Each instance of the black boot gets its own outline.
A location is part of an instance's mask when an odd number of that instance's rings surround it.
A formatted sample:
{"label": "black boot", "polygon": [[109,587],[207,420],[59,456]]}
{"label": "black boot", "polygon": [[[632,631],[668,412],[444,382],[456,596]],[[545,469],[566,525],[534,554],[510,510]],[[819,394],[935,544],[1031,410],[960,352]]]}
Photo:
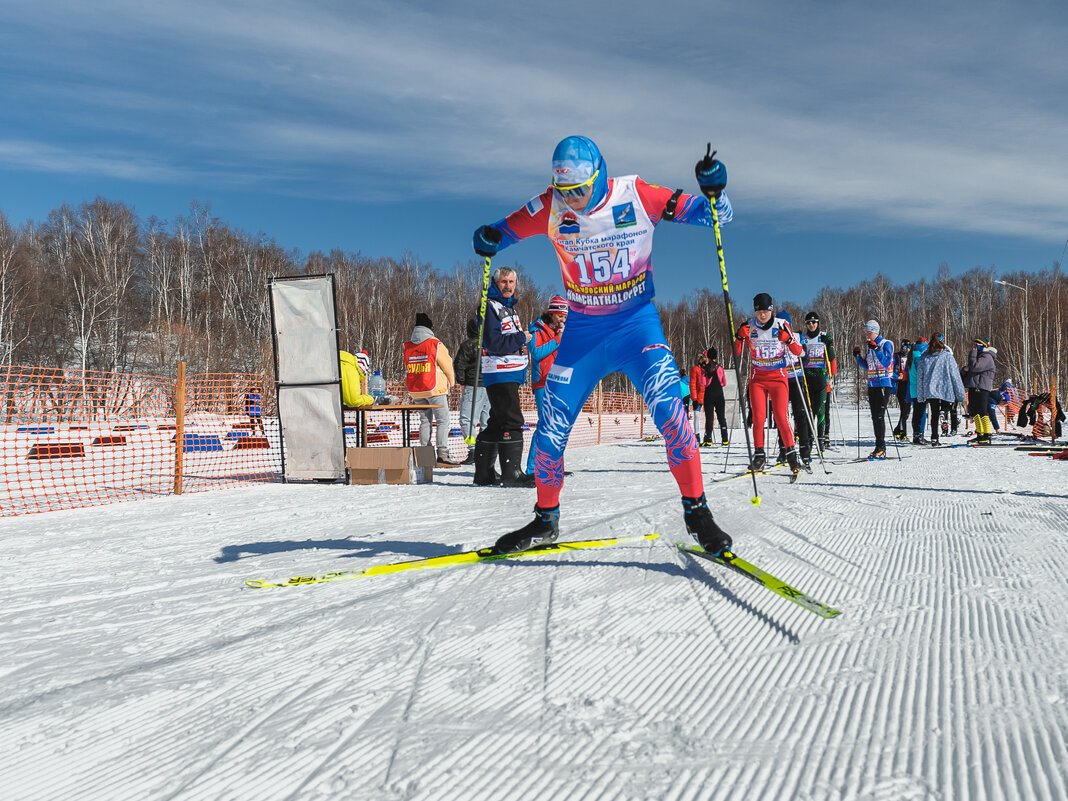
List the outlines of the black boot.
{"label": "black boot", "polygon": [[786,459],[792,472],[798,473],[803,469],[796,448],[791,448],[786,453]]}
{"label": "black boot", "polygon": [[468,453],[467,457],[460,463],[463,465],[468,465],[475,464],[476,459],[475,454],[475,449],[472,448]]}
{"label": "black boot", "polygon": [[729,442],[728,430],[725,428],[721,428],[721,444],[726,446]]}
{"label": "black boot", "polygon": [[749,466],[749,472],[762,472],[766,463],[766,456],[763,448],[754,448],[754,452],[752,460]]}
{"label": "black boot", "polygon": [[706,552],[713,554],[718,554],[725,550],[729,550],[732,544],[730,536],[722,530],[715,522],[706,502],[705,494],[697,498],[683,497],[682,502],[687,532],[693,535],[697,541]]}
{"label": "black boot", "polygon": [[534,510],[535,516],[534,520],[518,530],[507,533],[499,538],[494,547],[498,553],[514,553],[524,551],[539,546],[549,544],[555,541],[559,534],[559,506],[549,509],[542,509],[535,504]]}
{"label": "black boot", "polygon": [[522,463],[523,440],[521,436],[516,440],[505,442],[498,442],[497,446],[500,459],[501,473],[501,484],[505,487],[534,487],[534,476],[526,474],[523,470]]}
{"label": "black boot", "polygon": [[475,446],[474,455],[475,472],[474,477],[474,484],[480,486],[490,486],[496,484],[499,479],[494,469],[494,465],[497,459],[497,443],[478,441]]}

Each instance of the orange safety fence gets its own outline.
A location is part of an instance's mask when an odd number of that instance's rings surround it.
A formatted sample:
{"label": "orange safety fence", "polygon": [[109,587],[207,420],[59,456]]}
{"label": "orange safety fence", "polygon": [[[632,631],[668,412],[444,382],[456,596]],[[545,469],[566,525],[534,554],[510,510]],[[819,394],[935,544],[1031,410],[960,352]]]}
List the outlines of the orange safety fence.
{"label": "orange safety fence", "polygon": [[[0,366],[0,516],[91,506],[119,501],[173,494],[176,489],[176,379],[169,377],[18,366]],[[269,400],[273,410],[273,384],[261,375],[228,374],[192,374],[186,381],[181,491],[186,492],[280,480],[279,432],[276,417],[265,415],[262,400]]]}
{"label": "orange safety fence", "polygon": [[[281,481],[281,448],[273,379],[265,375],[220,373],[192,374],[185,379],[181,420],[177,414],[178,380],[173,377],[0,365],[0,517],[55,510],[86,507],[122,501],[262,483]],[[616,441],[631,441],[657,433],[638,394],[594,392],[573,429],[569,449]],[[368,445],[399,445],[401,416],[396,412],[368,413]],[[450,393],[449,453],[459,462],[468,454],[459,426],[461,388]],[[528,448],[538,419],[530,387],[520,386],[520,398],[527,424],[525,438]],[[350,412],[346,414],[346,443],[357,445]],[[387,391],[408,401],[403,384],[392,384]],[[413,443],[418,441],[419,415],[412,415]],[[175,431],[180,424],[183,428],[182,449],[179,455]]]}

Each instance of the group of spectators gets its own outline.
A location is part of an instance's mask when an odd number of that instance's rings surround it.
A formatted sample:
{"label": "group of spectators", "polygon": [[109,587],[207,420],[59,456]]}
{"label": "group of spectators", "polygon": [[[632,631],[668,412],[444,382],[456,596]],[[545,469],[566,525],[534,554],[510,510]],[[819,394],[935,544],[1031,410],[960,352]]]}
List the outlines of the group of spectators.
{"label": "group of spectators", "polygon": [[[885,450],[885,420],[887,403],[890,395],[896,395],[900,410],[898,422],[893,431],[895,438],[907,440],[910,413],[912,417],[912,440],[914,444],[939,446],[942,433],[957,434],[959,426],[957,403],[966,403],[966,414],[974,420],[977,444],[989,444],[997,427],[996,406],[1007,398],[1001,393],[1012,388],[1008,380],[998,391],[994,386],[996,348],[983,338],[975,338],[964,365],[959,367],[941,331],[928,338],[920,337],[915,343],[905,338],[896,352],[892,341],[880,337],[878,321],[871,320],[864,326],[868,337],[868,353],[861,359],[860,348],[853,348],[859,366],[867,371],[871,411],[878,447]],[[930,423],[930,440],[924,437],[924,420]]]}
{"label": "group of spectators", "polygon": [[[527,381],[528,374],[541,420],[545,401],[545,384],[563,332],[568,312],[567,302],[558,296],[552,298],[545,312],[525,330],[516,309],[518,277],[512,268],[503,266],[494,270],[488,290],[485,319],[482,325],[477,317],[467,320],[465,337],[453,359],[446,345],[434,333],[433,322],[425,312],[417,313],[411,335],[404,345],[406,388],[413,403],[433,407],[420,410],[420,445],[431,445],[435,425],[437,466],[446,469],[469,463],[475,466],[474,484],[534,487],[533,467],[534,451],[531,447],[524,471],[522,456],[524,444],[524,420],[519,397],[519,386]],[[365,352],[354,355],[341,351],[344,405],[359,406],[374,404],[374,398],[358,390],[369,369],[358,360]],[[459,412],[460,428],[466,443],[477,433],[465,459],[459,462],[452,460],[448,446],[450,423],[449,393],[456,384],[462,387]],[[345,381],[346,370],[355,371]]]}

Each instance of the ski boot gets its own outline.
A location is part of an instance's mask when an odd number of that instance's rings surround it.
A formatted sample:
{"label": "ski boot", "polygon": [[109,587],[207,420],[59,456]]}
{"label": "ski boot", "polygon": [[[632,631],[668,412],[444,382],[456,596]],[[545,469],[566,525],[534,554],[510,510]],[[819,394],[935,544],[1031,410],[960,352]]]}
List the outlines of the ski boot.
{"label": "ski boot", "polygon": [[941,444],[939,439],[936,435],[928,444],[932,446],[933,447],[939,447]]}
{"label": "ski boot", "polygon": [[693,535],[697,541],[706,552],[715,555],[730,549],[732,542],[731,538],[716,524],[706,502],[705,494],[698,498],[682,497],[684,516],[687,532]]}
{"label": "ski boot", "polygon": [[786,463],[787,459],[787,453],[785,448],[780,448],[776,460],[776,466]]}
{"label": "ski boot", "polygon": [[786,458],[792,473],[796,476],[802,471],[802,465],[796,448],[791,448],[786,453]]}
{"label": "ski boot", "polygon": [[476,459],[475,454],[475,449],[471,448],[468,452],[467,457],[460,463],[463,465],[471,465],[475,464]]}
{"label": "ski boot", "polygon": [[726,446],[729,444],[729,436],[727,428],[721,428],[721,445]]}
{"label": "ski boot", "polygon": [[[921,436],[915,436],[912,441],[914,445],[930,445],[933,443]],[[934,441],[934,443],[937,443],[937,436]]]}
{"label": "ski boot", "polygon": [[868,460],[885,459],[886,457],[886,448],[883,446],[876,446],[876,447],[867,458]]}
{"label": "ski boot", "polygon": [[713,444],[710,435],[706,434],[700,444],[701,447],[708,447]]}
{"label": "ski boot", "polygon": [[763,448],[755,448],[753,457],[748,469],[750,472],[757,473],[763,471],[766,464],[766,456]]}
{"label": "ski boot", "polygon": [[495,544],[494,548],[497,553],[505,554],[522,552],[532,548],[553,543],[559,535],[559,506],[549,509],[542,509],[535,504],[534,510],[535,516],[534,520],[518,530],[502,535]]}
{"label": "ski boot", "polygon": [[829,437],[820,437],[819,442],[820,450],[824,452],[828,451],[830,448],[830,442]]}

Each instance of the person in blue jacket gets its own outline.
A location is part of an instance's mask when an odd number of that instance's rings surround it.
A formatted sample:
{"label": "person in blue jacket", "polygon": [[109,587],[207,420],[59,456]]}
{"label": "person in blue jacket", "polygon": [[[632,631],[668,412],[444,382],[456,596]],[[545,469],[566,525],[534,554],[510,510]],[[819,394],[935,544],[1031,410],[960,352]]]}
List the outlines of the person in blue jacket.
{"label": "person in blue jacket", "polygon": [[887,402],[892,393],[894,358],[894,346],[892,341],[881,336],[879,323],[873,319],[864,324],[864,332],[867,340],[866,355],[861,357],[861,347],[854,347],[853,353],[859,369],[866,371],[867,377],[869,405],[876,439],[875,449],[869,455],[868,459],[881,459],[886,457],[886,444],[885,439]]}
{"label": "person in blue jacket", "polygon": [[917,371],[919,361],[928,348],[928,340],[924,337],[919,337],[913,347],[909,356],[907,373],[910,396],[910,401],[914,408],[912,422],[913,443],[919,445],[931,444],[923,435],[927,412],[927,404],[917,401]]}
{"label": "person in blue jacket", "polygon": [[495,483],[494,464],[499,454],[501,469],[501,483],[505,486],[529,486],[521,467],[524,420],[518,394],[519,385],[525,381],[528,361],[526,346],[532,335],[524,330],[515,308],[516,302],[517,277],[513,268],[502,266],[494,270],[487,296],[486,317],[483,325],[482,378],[490,404],[489,420],[476,438],[474,484],[484,486]]}

